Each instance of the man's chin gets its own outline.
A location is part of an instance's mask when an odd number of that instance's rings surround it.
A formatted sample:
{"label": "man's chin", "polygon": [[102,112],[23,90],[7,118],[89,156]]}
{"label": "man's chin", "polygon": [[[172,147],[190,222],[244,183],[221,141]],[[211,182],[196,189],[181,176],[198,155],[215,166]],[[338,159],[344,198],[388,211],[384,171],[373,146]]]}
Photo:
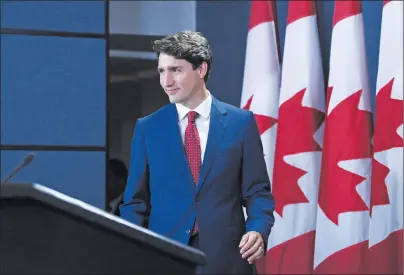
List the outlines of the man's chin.
{"label": "man's chin", "polygon": [[175,96],[168,96],[169,98],[170,103],[180,103],[181,101],[181,99]]}

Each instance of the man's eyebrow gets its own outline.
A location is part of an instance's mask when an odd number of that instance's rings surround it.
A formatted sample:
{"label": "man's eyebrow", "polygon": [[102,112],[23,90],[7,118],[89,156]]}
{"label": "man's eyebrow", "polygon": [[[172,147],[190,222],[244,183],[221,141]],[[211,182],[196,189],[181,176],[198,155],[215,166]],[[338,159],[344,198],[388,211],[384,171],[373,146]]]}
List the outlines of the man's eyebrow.
{"label": "man's eyebrow", "polygon": [[[173,70],[182,68],[182,66],[168,66],[167,69],[169,70]],[[162,67],[157,67],[157,70],[161,71],[159,70],[163,70],[166,68]]]}

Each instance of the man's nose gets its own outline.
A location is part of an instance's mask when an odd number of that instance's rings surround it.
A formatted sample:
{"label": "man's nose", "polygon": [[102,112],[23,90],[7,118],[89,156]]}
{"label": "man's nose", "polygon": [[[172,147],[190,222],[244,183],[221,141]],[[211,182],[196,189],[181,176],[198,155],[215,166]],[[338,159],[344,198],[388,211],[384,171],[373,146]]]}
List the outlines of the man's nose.
{"label": "man's nose", "polygon": [[171,73],[166,73],[164,77],[164,86],[168,87],[173,85],[174,84],[174,80]]}

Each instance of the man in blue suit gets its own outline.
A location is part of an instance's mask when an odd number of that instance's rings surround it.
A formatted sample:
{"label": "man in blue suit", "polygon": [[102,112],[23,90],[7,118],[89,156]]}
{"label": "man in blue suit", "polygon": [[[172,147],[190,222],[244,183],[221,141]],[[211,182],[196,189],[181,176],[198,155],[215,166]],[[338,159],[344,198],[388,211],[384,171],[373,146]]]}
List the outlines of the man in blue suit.
{"label": "man in blue suit", "polygon": [[[255,261],[264,256],[268,237],[274,222],[273,212],[274,204],[264,158],[262,145],[255,119],[251,112],[220,102],[207,90],[206,86],[212,62],[212,55],[208,41],[199,32],[183,31],[154,42],[154,49],[157,53],[160,82],[171,103],[152,114],[137,121],[132,141],[130,170],[123,203],[120,208],[122,218],[182,243],[187,244],[204,252],[207,257],[207,265],[197,269],[197,274],[253,274]],[[245,206],[248,217],[245,221],[243,206]]]}

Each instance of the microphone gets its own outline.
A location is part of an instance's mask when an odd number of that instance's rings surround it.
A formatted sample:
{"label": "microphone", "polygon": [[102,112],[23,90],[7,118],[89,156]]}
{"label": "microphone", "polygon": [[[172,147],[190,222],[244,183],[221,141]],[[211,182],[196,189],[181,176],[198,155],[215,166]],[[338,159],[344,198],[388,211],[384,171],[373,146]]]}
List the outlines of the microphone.
{"label": "microphone", "polygon": [[5,184],[6,183],[17,173],[23,168],[31,163],[34,158],[35,154],[31,152],[27,155],[25,157],[22,163],[21,163],[9,174],[7,178],[2,181],[1,184]]}

